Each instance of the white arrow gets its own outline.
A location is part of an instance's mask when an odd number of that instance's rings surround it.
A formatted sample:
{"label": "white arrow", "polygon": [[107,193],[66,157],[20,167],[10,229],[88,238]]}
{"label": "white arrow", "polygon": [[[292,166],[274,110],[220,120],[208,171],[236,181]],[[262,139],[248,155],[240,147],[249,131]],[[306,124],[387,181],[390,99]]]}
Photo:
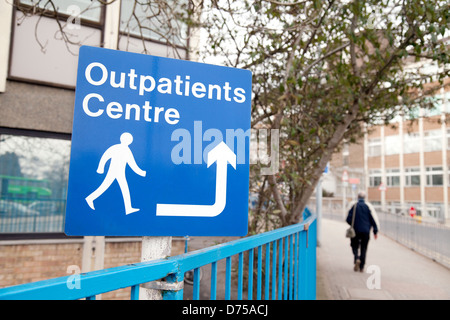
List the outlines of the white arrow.
{"label": "white arrow", "polygon": [[157,204],[156,213],[157,216],[178,216],[201,217],[214,217],[220,214],[224,210],[226,203],[227,179],[227,163],[230,163],[236,170],[236,154],[223,142],[221,142],[208,153],[207,165],[208,169],[212,163],[217,162],[216,175],[216,186],[215,203],[212,205],[196,205],[174,204]]}

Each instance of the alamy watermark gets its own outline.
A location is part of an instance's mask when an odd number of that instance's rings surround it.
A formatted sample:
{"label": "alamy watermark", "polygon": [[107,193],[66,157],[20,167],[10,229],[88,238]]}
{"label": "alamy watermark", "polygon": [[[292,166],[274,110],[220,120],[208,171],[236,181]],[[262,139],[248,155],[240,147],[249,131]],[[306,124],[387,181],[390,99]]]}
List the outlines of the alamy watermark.
{"label": "alamy watermark", "polygon": [[[217,145],[223,141],[236,155],[236,164],[245,164],[247,160],[251,164],[255,164],[259,163],[266,166],[261,168],[261,175],[271,175],[277,173],[279,169],[279,129],[249,129],[245,131],[242,129],[225,129],[225,136],[221,130],[212,128],[203,131],[203,125],[202,121],[194,121],[193,130],[179,128],[173,131],[171,137],[171,142],[176,142],[171,151],[171,162],[177,165],[182,164],[200,164],[207,163],[208,153]],[[245,150],[249,143],[250,154],[247,158]]]}
{"label": "alamy watermark", "polygon": [[77,5],[69,5],[67,9],[67,14],[69,14],[69,16],[66,22],[67,24],[67,28],[70,30],[77,30],[81,29],[81,20],[80,22],[81,8]]}
{"label": "alamy watermark", "polygon": [[366,273],[367,273],[371,274],[366,281],[366,284],[367,288],[371,290],[376,289],[381,289],[381,269],[379,266],[375,265],[369,265],[367,268]]}
{"label": "alamy watermark", "polygon": [[80,273],[81,275],[81,270],[79,266],[77,265],[68,265],[66,273],[71,275],[67,278],[66,282],[67,288],[71,290],[76,289],[81,289],[81,278]]}

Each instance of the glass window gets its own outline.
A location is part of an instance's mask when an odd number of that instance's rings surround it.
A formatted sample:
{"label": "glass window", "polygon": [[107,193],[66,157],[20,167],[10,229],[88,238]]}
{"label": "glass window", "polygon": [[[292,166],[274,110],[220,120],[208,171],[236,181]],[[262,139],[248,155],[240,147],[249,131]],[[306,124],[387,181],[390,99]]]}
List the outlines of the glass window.
{"label": "glass window", "polygon": [[420,169],[418,168],[405,168],[405,185],[408,186],[420,186]]}
{"label": "glass window", "polygon": [[149,39],[177,46],[186,46],[188,37],[188,29],[187,25],[184,21],[186,20],[188,11],[188,3],[186,0],[182,1],[150,2],[141,2],[133,0],[122,0],[121,5],[120,31],[125,34],[140,38]]}
{"label": "glass window", "polygon": [[377,169],[374,169],[369,171],[369,186],[372,187],[378,187],[381,183],[381,170]]}
{"label": "glass window", "polygon": [[424,116],[430,117],[431,116],[440,115],[443,111],[449,113],[450,111],[450,105],[448,102],[450,99],[450,92],[446,92],[445,95],[441,94],[437,94],[433,96],[427,97],[426,101],[428,105],[428,108],[424,109]]}
{"label": "glass window", "polygon": [[387,185],[390,186],[399,186],[400,184],[400,170],[398,169],[387,169],[386,172]]}
{"label": "glass window", "polygon": [[102,6],[100,2],[89,0],[54,0],[50,1],[30,0],[20,0],[20,4],[29,5],[27,6],[43,9],[47,11],[54,12],[55,8],[58,13],[74,17],[80,17],[80,18],[95,22],[100,22],[101,18],[101,14]]}
{"label": "glass window", "polygon": [[343,155],[343,166],[348,166],[349,164],[349,159],[348,155]]}
{"label": "glass window", "polygon": [[428,131],[424,132],[424,151],[427,152],[434,151],[438,151],[442,150],[442,137],[441,130],[430,130],[432,131]]}
{"label": "glass window", "polygon": [[70,149],[70,141],[67,140],[0,134],[0,233],[58,232],[63,232],[69,163]]}
{"label": "glass window", "polygon": [[[21,24],[16,26],[14,32],[14,37],[12,45],[12,56],[10,70],[10,75],[15,78],[31,80],[53,84],[66,87],[75,87],[79,45],[66,43],[60,36],[59,28],[53,19],[44,17],[32,16],[23,20]],[[101,42],[101,30],[89,27],[83,26],[79,29],[70,30],[70,40],[75,43],[79,42],[86,45],[99,46]],[[19,20],[22,13],[18,12],[17,17]],[[38,34],[34,35],[36,26]],[[43,51],[41,45],[46,45]]]}
{"label": "glass window", "polygon": [[[20,9],[15,11],[13,37],[11,47],[12,52],[9,72],[9,76],[14,79],[29,80],[61,87],[74,88],[76,83],[76,73],[79,47],[83,45],[100,46],[102,42],[102,5],[99,1],[81,0],[70,1],[66,0],[40,1],[36,0],[22,0],[17,5]],[[56,18],[55,9],[58,13]]]}
{"label": "glass window", "polygon": [[398,135],[395,135],[391,136],[386,136],[385,139],[385,151],[386,155],[390,155],[399,154],[400,150],[400,136]]}
{"label": "glass window", "polygon": [[368,140],[368,155],[373,157],[376,156],[380,156],[381,154],[381,138],[373,138]]}
{"label": "glass window", "polygon": [[443,184],[443,168],[441,167],[427,167],[426,170],[426,174],[427,186],[442,186]]}
{"label": "glass window", "polygon": [[178,47],[174,47],[159,43],[141,39],[122,34],[119,34],[119,38],[118,49],[124,51],[146,54],[150,54],[155,56],[166,57],[181,59],[186,59],[187,55],[187,50]]}
{"label": "glass window", "polygon": [[450,129],[447,129],[447,150],[450,150]]}
{"label": "glass window", "polygon": [[420,152],[420,139],[418,131],[413,133],[409,133],[404,135],[404,153],[416,153]]}

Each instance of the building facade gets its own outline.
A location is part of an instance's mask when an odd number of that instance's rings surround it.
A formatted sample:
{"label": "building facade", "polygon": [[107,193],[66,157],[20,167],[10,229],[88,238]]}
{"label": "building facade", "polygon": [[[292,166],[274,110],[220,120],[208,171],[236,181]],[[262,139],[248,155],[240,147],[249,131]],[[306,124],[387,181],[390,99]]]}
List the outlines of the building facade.
{"label": "building facade", "polygon": [[356,200],[358,191],[366,191],[367,198],[377,209],[396,214],[408,215],[412,212],[423,220],[434,222],[448,222],[450,218],[449,192],[450,170],[450,125],[447,119],[450,112],[450,90],[442,90],[431,98],[434,102],[434,109],[417,108],[410,118],[404,117],[398,117],[388,125],[379,125],[368,127],[364,136],[355,144],[344,144],[342,148],[334,154],[330,164],[330,172],[323,177],[323,189],[334,198],[325,198],[323,206],[344,216],[350,202]]}
{"label": "building facade", "polygon": [[450,91],[441,90],[440,94],[430,98],[437,100],[433,110],[418,108],[415,120],[408,120],[400,117],[390,126],[380,126],[374,127],[365,135],[364,144],[364,168],[368,197],[370,201],[384,210],[394,213],[408,214],[412,207],[423,219],[446,221],[449,217],[450,126],[446,120],[446,114],[450,112],[450,106],[448,101],[450,97]]}
{"label": "building facade", "polygon": [[[66,275],[77,268],[83,272],[140,261],[140,239],[112,239],[101,237],[68,237],[64,235],[64,220],[69,162],[78,51],[81,45],[87,45],[181,59],[193,59],[188,49],[192,45],[194,37],[189,37],[190,30],[183,22],[169,16],[177,10],[185,10],[186,2],[176,2],[165,11],[150,4],[138,4],[132,0],[116,0],[107,5],[97,1],[79,1],[57,0],[45,3],[31,0],[0,1],[0,270],[0,287]],[[138,22],[139,17],[150,17]]]}

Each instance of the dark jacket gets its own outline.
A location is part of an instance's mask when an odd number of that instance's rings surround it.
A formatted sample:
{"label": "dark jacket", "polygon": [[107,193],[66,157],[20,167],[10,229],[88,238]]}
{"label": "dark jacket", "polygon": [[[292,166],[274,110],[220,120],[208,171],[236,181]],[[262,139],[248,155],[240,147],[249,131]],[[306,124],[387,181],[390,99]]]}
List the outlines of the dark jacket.
{"label": "dark jacket", "polygon": [[[369,234],[372,226],[374,234],[377,234],[378,230],[378,227],[373,217],[369,208],[363,199],[359,199],[356,205],[356,214],[354,224],[354,228],[357,233],[365,233]],[[352,206],[348,213],[347,219],[346,220],[349,225],[351,225],[352,221],[354,206]]]}

